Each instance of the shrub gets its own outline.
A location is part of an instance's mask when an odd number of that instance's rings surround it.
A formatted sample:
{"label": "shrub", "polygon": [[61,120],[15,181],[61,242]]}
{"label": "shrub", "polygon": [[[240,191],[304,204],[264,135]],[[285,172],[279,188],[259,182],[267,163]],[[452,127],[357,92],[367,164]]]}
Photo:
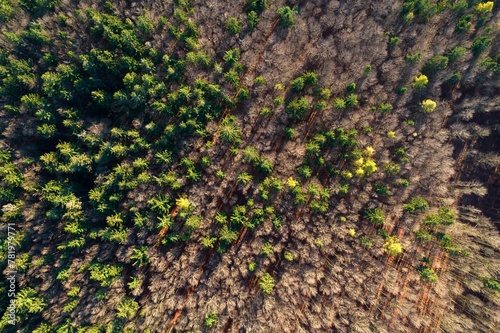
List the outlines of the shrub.
{"label": "shrub", "polygon": [[304,79],[303,77],[298,77],[293,80],[292,80],[290,84],[293,91],[297,92],[301,91],[304,87],[305,84]]}
{"label": "shrub", "polygon": [[285,261],[286,260],[290,262],[294,260],[294,256],[292,252],[288,251],[285,251],[284,254]]}
{"label": "shrub", "polygon": [[270,274],[266,272],[259,278],[259,286],[262,292],[263,292],[266,294],[270,294],[272,291],[275,285],[274,279]]}
{"label": "shrub", "polygon": [[372,66],[371,65],[367,65],[364,67],[364,71],[363,71],[365,75],[369,74],[372,70]]}
{"label": "shrub", "polygon": [[437,105],[436,102],[430,99],[425,99],[427,100],[422,101],[420,105],[421,110],[425,113],[430,113],[434,111]]}
{"label": "shrub", "polygon": [[277,14],[279,15],[279,25],[285,28],[289,27],[293,27],[295,23],[294,22],[294,16],[298,13],[298,9],[296,6],[292,8],[288,6],[283,6],[285,7],[282,7],[277,10]]}
{"label": "shrub", "polygon": [[226,25],[226,29],[228,33],[232,35],[236,35],[240,33],[241,29],[241,26],[239,21],[235,18],[230,18],[227,23]]}

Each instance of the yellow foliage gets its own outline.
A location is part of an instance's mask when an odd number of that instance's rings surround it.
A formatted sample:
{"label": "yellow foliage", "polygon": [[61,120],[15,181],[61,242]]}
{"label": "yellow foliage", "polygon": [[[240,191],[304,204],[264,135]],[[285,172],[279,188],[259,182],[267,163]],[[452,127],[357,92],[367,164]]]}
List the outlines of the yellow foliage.
{"label": "yellow foliage", "polygon": [[185,210],[188,209],[191,204],[190,202],[187,198],[183,197],[176,199],[176,204],[181,210]]}
{"label": "yellow foliage", "polygon": [[396,256],[402,253],[403,251],[402,245],[399,242],[398,238],[394,236],[389,236],[386,240],[383,246],[386,253],[391,256]]}
{"label": "yellow foliage", "polygon": [[387,134],[388,137],[392,139],[396,138],[395,137],[395,132],[393,131],[388,131]]}
{"label": "yellow foliage", "polygon": [[417,89],[422,89],[428,84],[428,80],[429,81],[427,76],[423,74],[420,75],[414,78],[414,80],[413,87]]}
{"label": "yellow foliage", "polygon": [[294,188],[298,186],[299,184],[299,182],[293,178],[291,177],[290,176],[287,180],[287,184],[290,188]]}
{"label": "yellow foliage", "polygon": [[355,175],[358,177],[363,177],[365,174],[365,172],[363,168],[361,167],[357,168],[355,171]]}
{"label": "yellow foliage", "polygon": [[370,175],[377,171],[378,169],[374,160],[370,158],[371,159],[367,159],[363,167],[364,170],[367,175]]}
{"label": "yellow foliage", "polygon": [[365,155],[369,157],[373,155],[375,151],[373,147],[369,146],[365,148]]}
{"label": "yellow foliage", "polygon": [[485,3],[480,3],[475,7],[476,11],[482,14],[484,14],[492,11],[494,4],[494,2],[493,1],[489,1]]}
{"label": "yellow foliage", "polygon": [[350,228],[348,232],[348,234],[352,237],[353,237],[357,234],[356,233],[355,229],[351,228]]}
{"label": "yellow foliage", "polygon": [[358,167],[362,166],[364,162],[364,158],[360,157],[360,158],[354,161],[354,165]]}
{"label": "yellow foliage", "polygon": [[429,99],[422,101],[421,105],[422,109],[425,113],[431,113],[435,109],[437,104],[433,100]]}

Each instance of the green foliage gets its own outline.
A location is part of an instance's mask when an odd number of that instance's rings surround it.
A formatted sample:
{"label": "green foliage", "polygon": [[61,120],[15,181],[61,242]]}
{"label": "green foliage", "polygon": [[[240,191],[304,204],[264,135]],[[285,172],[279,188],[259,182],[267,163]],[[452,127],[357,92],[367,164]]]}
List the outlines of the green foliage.
{"label": "green foliage", "polygon": [[460,33],[467,33],[472,27],[472,23],[469,22],[472,20],[473,16],[472,14],[466,14],[461,17],[456,24],[456,30]]}
{"label": "green foliage", "polygon": [[43,298],[38,297],[38,292],[34,289],[30,287],[24,287],[16,293],[16,312],[23,315],[34,314],[39,313],[43,311],[47,304]]}
{"label": "green foliage", "polygon": [[371,249],[373,247],[373,243],[371,239],[367,236],[363,236],[359,238],[362,245],[366,248]]}
{"label": "green foliage", "polygon": [[434,227],[432,226],[449,225],[453,224],[456,217],[456,215],[450,208],[446,207],[440,207],[438,213],[436,214],[430,214],[425,217],[424,221],[424,225]]}
{"label": "green foliage", "polygon": [[250,272],[254,272],[257,267],[257,264],[256,263],[252,261],[253,262],[249,262],[248,265],[248,269]]}
{"label": "green foliage", "polygon": [[133,317],[139,308],[139,304],[137,302],[130,298],[126,298],[120,302],[117,306],[116,311],[117,309],[117,317],[120,318],[125,318],[129,319]]}
{"label": "green foliage", "polygon": [[133,265],[139,267],[141,267],[145,265],[150,262],[149,255],[148,257],[147,250],[147,246],[139,246],[134,249],[130,259],[133,260]]}
{"label": "green foliage", "polygon": [[365,212],[365,218],[370,222],[376,225],[383,225],[384,222],[386,217],[385,214],[381,208],[374,208]]}
{"label": "green foliage", "polygon": [[0,22],[5,22],[9,20],[13,17],[14,11],[14,9],[10,0],[0,0]]}
{"label": "green foliage", "polygon": [[481,35],[476,37],[473,41],[471,48],[473,55],[477,57],[478,56],[486,50],[492,43],[492,39],[491,39],[485,35]]}
{"label": "green foliage", "polygon": [[295,23],[294,20],[295,15],[298,13],[298,9],[296,6],[292,8],[288,6],[283,6],[285,7],[280,7],[277,11],[278,16],[279,14],[279,22],[280,26],[285,27],[283,28],[293,27]]}
{"label": "green foliage", "polygon": [[204,323],[206,327],[211,328],[215,326],[217,324],[218,320],[218,315],[215,313],[209,313],[205,318]]}
{"label": "green foliage", "polygon": [[400,41],[399,37],[392,37],[389,39],[388,46],[391,50],[392,49],[396,47],[400,42]]}
{"label": "green foliage", "polygon": [[422,101],[420,105],[420,109],[425,113],[430,113],[434,111],[437,105],[438,104],[434,101],[430,99],[425,99],[427,100]]}
{"label": "green foliage", "polygon": [[405,57],[406,62],[413,64],[419,62],[421,59],[422,53],[419,51],[414,51],[414,52],[407,54]]}
{"label": "green foliage", "polygon": [[344,99],[346,107],[353,107],[358,105],[358,96],[355,94],[350,94]]}
{"label": "green foliage", "polygon": [[401,168],[400,168],[399,164],[396,163],[391,161],[392,162],[388,162],[390,163],[385,164],[384,169],[385,170],[387,174],[391,175],[395,175],[399,173]]}
{"label": "green foliage", "polygon": [[50,10],[54,9],[55,5],[59,4],[61,0],[20,0],[19,2],[19,6],[24,9],[30,12],[35,13],[42,12],[40,11]]}
{"label": "green foliage", "polygon": [[268,273],[267,272],[263,274],[262,274],[260,278],[259,279],[259,286],[262,292],[266,294],[270,294],[274,288],[275,284],[274,278]]}
{"label": "green foliage", "polygon": [[236,35],[240,33],[241,29],[241,27],[240,23],[237,18],[230,18],[227,23],[226,25],[226,29],[228,33],[232,35]]}
{"label": "green foliage", "polygon": [[466,48],[461,46],[458,46],[454,48],[447,54],[447,58],[448,57],[450,62],[454,62],[456,61],[465,55],[466,51]]}
{"label": "green foliage", "polygon": [[426,266],[422,266],[419,270],[419,273],[422,278],[425,282],[432,283],[437,283],[438,281],[438,277],[437,275],[432,268]]}
{"label": "green foliage", "polygon": [[109,287],[113,282],[119,278],[123,269],[122,265],[114,264],[107,264],[93,263],[88,266],[87,270],[90,272],[90,280],[99,282],[102,287]]}
{"label": "green foliage", "polygon": [[340,110],[345,108],[346,107],[346,103],[345,103],[344,99],[339,98],[335,98],[333,102],[333,107]]}
{"label": "green foliage", "polygon": [[289,118],[295,120],[300,120],[306,113],[310,111],[311,107],[308,101],[305,97],[300,97],[288,102],[285,108],[285,110]]}
{"label": "green foliage", "polygon": [[260,252],[262,254],[263,254],[268,257],[272,255],[274,251],[274,249],[273,245],[269,242],[265,242],[262,246]]}
{"label": "green foliage", "polygon": [[224,118],[221,123],[219,129],[221,138],[226,141],[234,145],[239,145],[242,141],[241,137],[242,133],[241,129],[237,125],[235,116],[229,116]]}
{"label": "green foliage", "polygon": [[423,211],[428,210],[429,205],[425,199],[419,196],[417,196],[411,198],[409,203],[404,204],[403,207],[404,210],[411,213],[419,211]]}
{"label": "green foliage", "polygon": [[285,251],[283,257],[284,255],[285,260],[290,261],[288,262],[292,262],[294,260],[294,256],[292,252],[288,251]]}
{"label": "green foliage", "polygon": [[252,31],[255,30],[255,29],[260,21],[260,19],[257,13],[258,12],[256,12],[252,10],[247,14],[247,18],[249,26]]}
{"label": "green foliage", "polygon": [[269,4],[268,6],[267,0],[248,0],[247,2],[249,9],[249,10],[254,11],[259,13],[263,11],[268,8]]}
{"label": "green foliage", "polygon": [[483,278],[482,282],[484,287],[494,291],[500,291],[500,283],[498,280],[491,278]]}
{"label": "green foliage", "polygon": [[434,73],[441,70],[445,69],[448,65],[449,58],[445,56],[434,56],[434,57],[427,61],[422,69],[423,73],[430,74]]}

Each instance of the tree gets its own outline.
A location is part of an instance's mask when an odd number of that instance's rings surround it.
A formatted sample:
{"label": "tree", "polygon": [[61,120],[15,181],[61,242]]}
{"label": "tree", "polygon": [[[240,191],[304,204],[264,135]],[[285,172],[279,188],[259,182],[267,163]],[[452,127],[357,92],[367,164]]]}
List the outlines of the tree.
{"label": "tree", "polygon": [[295,120],[300,120],[310,109],[311,108],[309,103],[305,97],[301,97],[297,99],[295,99],[287,103],[285,110],[289,118]]}
{"label": "tree", "polygon": [[241,129],[237,125],[235,116],[228,116],[222,120],[221,124],[219,128],[220,134],[222,139],[234,145],[238,145],[241,143],[242,139],[241,140],[242,133]]}
{"label": "tree", "polygon": [[383,225],[384,222],[386,217],[385,214],[381,208],[375,208],[368,210],[365,214],[365,218],[370,222],[375,224],[376,225]]}
{"label": "tree", "polygon": [[238,19],[232,17],[232,18],[229,19],[226,25],[226,29],[228,33],[232,35],[236,35],[239,34],[241,30],[241,26],[239,21],[238,20]]}
{"label": "tree", "polygon": [[385,242],[383,245],[384,250],[388,255],[392,256],[396,256],[402,253],[403,251],[402,245],[399,242],[398,238],[395,236],[391,236],[387,237]]}
{"label": "tree", "polygon": [[485,51],[488,46],[492,44],[492,39],[488,38],[485,34],[480,36],[476,37],[473,42],[471,48],[472,52],[476,57],[478,56]]}
{"label": "tree", "polygon": [[139,304],[137,302],[130,298],[126,298],[120,302],[117,306],[116,311],[117,309],[117,317],[120,318],[125,318],[129,319],[133,317],[139,308]]}
{"label": "tree", "polygon": [[138,266],[136,267],[141,267],[145,265],[150,262],[150,260],[147,251],[147,246],[139,246],[134,249],[132,254],[130,258],[132,259],[130,260],[134,260],[133,265]]}
{"label": "tree", "polygon": [[438,277],[437,275],[432,268],[426,266],[422,266],[419,270],[419,273],[422,278],[425,282],[431,283],[435,283],[438,282]]}
{"label": "tree", "polygon": [[42,312],[47,305],[43,298],[38,297],[38,292],[34,289],[30,287],[25,287],[19,291],[16,295],[16,311],[22,314],[34,314]]}
{"label": "tree", "polygon": [[413,88],[419,90],[425,89],[428,83],[428,78],[426,75],[422,74],[414,78],[414,81],[412,85]]}
{"label": "tree", "polygon": [[422,70],[424,73],[431,74],[444,69],[448,66],[449,58],[445,56],[435,56],[425,63],[425,64]]}
{"label": "tree", "polygon": [[425,113],[430,113],[434,111],[437,105],[438,104],[434,101],[430,99],[425,99],[427,100],[422,101],[420,105],[421,110]]}
{"label": "tree", "polygon": [[262,292],[266,294],[270,294],[272,291],[275,285],[275,283],[274,279],[270,274],[266,272],[267,273],[262,274],[260,278],[259,279],[259,286]]}
{"label": "tree", "polygon": [[294,22],[294,16],[298,13],[298,9],[295,5],[292,9],[288,6],[283,6],[285,7],[280,7],[277,11],[278,16],[279,14],[279,23],[283,28],[293,27],[295,23]]}
{"label": "tree", "polygon": [[217,324],[218,320],[218,315],[215,313],[209,313],[205,318],[204,323],[206,327],[211,328],[215,326]]}
{"label": "tree", "polygon": [[479,14],[483,14],[483,15],[489,12],[493,12],[492,11],[494,4],[494,2],[493,1],[489,1],[484,3],[482,2],[481,2],[475,7],[475,11],[479,13]]}

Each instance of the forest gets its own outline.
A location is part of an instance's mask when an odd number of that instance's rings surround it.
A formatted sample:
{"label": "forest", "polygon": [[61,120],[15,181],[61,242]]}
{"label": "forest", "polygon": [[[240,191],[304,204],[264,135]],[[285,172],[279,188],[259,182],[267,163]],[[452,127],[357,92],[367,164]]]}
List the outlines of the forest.
{"label": "forest", "polygon": [[0,297],[0,333],[191,332],[500,332],[500,2],[465,0],[262,0],[216,1],[176,0],[152,1],[0,0]]}

